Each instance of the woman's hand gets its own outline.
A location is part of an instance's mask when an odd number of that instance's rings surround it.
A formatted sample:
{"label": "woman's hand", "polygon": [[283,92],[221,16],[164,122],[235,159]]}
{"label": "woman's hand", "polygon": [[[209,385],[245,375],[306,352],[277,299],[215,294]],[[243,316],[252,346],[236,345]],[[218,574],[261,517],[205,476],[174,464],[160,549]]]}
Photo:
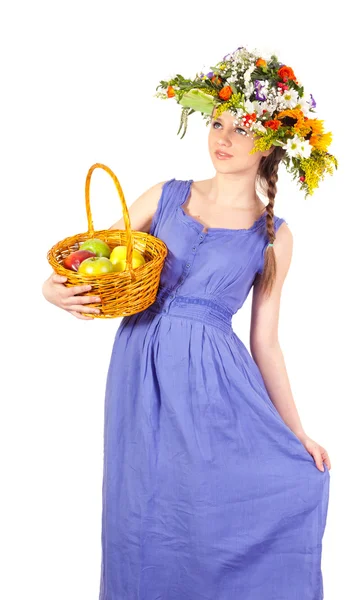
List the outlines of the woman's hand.
{"label": "woman's hand", "polygon": [[97,296],[81,296],[77,295],[91,290],[91,285],[82,285],[70,287],[66,287],[63,283],[67,281],[67,277],[58,275],[54,272],[44,283],[42,289],[43,294],[47,301],[64,310],[65,310],[77,318],[85,320],[93,320],[95,317],[82,315],[83,312],[92,313],[99,313],[100,309],[93,307],[87,307],[86,304],[90,303],[101,302],[101,299]]}
{"label": "woman's hand", "polygon": [[331,463],[327,452],[325,448],[321,446],[316,442],[306,435],[298,437],[303,444],[306,449],[311,455],[314,459],[317,467],[319,470],[324,471],[323,461],[330,470],[331,468]]}

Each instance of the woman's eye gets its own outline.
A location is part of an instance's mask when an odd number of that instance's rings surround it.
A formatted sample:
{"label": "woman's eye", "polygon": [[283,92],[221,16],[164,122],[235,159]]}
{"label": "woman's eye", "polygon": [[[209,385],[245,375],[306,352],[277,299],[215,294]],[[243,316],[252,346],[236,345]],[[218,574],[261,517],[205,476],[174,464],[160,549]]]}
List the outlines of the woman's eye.
{"label": "woman's eye", "polygon": [[[242,133],[242,134],[246,135],[248,133],[245,130],[239,127],[237,127],[236,130],[240,130]],[[213,128],[215,128],[215,125],[221,125],[221,123],[216,121],[216,122],[213,123]]]}

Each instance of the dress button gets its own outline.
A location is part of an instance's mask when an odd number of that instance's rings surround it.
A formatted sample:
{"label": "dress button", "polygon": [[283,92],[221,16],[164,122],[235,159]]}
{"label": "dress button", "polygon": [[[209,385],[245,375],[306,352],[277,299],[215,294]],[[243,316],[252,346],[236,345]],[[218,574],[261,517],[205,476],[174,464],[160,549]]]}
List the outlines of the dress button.
{"label": "dress button", "polygon": [[203,239],[204,236],[202,235],[200,235],[200,239]]}
{"label": "dress button", "polygon": [[186,266],[188,269],[190,267],[190,263],[187,263]]}
{"label": "dress button", "polygon": [[196,248],[197,247],[193,246],[192,250],[195,250]]}
{"label": "dress button", "polygon": [[174,298],[174,294],[170,294],[170,296],[169,296],[171,299]]}

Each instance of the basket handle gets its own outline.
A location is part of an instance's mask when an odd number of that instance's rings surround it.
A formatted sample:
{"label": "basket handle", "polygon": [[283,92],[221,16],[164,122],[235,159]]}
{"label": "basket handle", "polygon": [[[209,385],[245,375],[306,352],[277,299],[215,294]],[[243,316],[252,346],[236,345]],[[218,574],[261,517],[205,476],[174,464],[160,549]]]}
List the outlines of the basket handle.
{"label": "basket handle", "polygon": [[128,209],[122,189],[118,179],[111,169],[105,165],[100,163],[96,163],[90,167],[86,179],[85,191],[86,209],[88,225],[88,233],[92,238],[94,235],[94,229],[90,205],[90,182],[93,171],[97,168],[101,168],[107,172],[113,179],[121,201],[126,233],[126,245],[127,249],[126,256],[126,268],[129,272],[132,280],[136,279],[136,276],[132,267],[131,260],[133,252],[133,240],[131,232],[131,227]]}

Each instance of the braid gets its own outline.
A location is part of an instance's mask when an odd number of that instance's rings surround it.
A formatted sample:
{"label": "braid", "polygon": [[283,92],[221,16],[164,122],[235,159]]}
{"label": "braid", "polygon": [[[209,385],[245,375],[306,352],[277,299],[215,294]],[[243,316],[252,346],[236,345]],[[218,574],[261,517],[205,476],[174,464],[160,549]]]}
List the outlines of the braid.
{"label": "braid", "polygon": [[[275,197],[277,192],[278,170],[279,165],[284,155],[285,151],[282,147],[275,146],[273,150],[268,156],[261,159],[258,175],[262,187],[267,189],[268,203],[266,207],[266,227],[269,243],[273,244],[275,239],[274,222],[274,209]],[[262,273],[260,282],[262,291],[268,295],[270,294],[276,277],[276,259],[273,245],[267,245],[265,252],[264,267]]]}

